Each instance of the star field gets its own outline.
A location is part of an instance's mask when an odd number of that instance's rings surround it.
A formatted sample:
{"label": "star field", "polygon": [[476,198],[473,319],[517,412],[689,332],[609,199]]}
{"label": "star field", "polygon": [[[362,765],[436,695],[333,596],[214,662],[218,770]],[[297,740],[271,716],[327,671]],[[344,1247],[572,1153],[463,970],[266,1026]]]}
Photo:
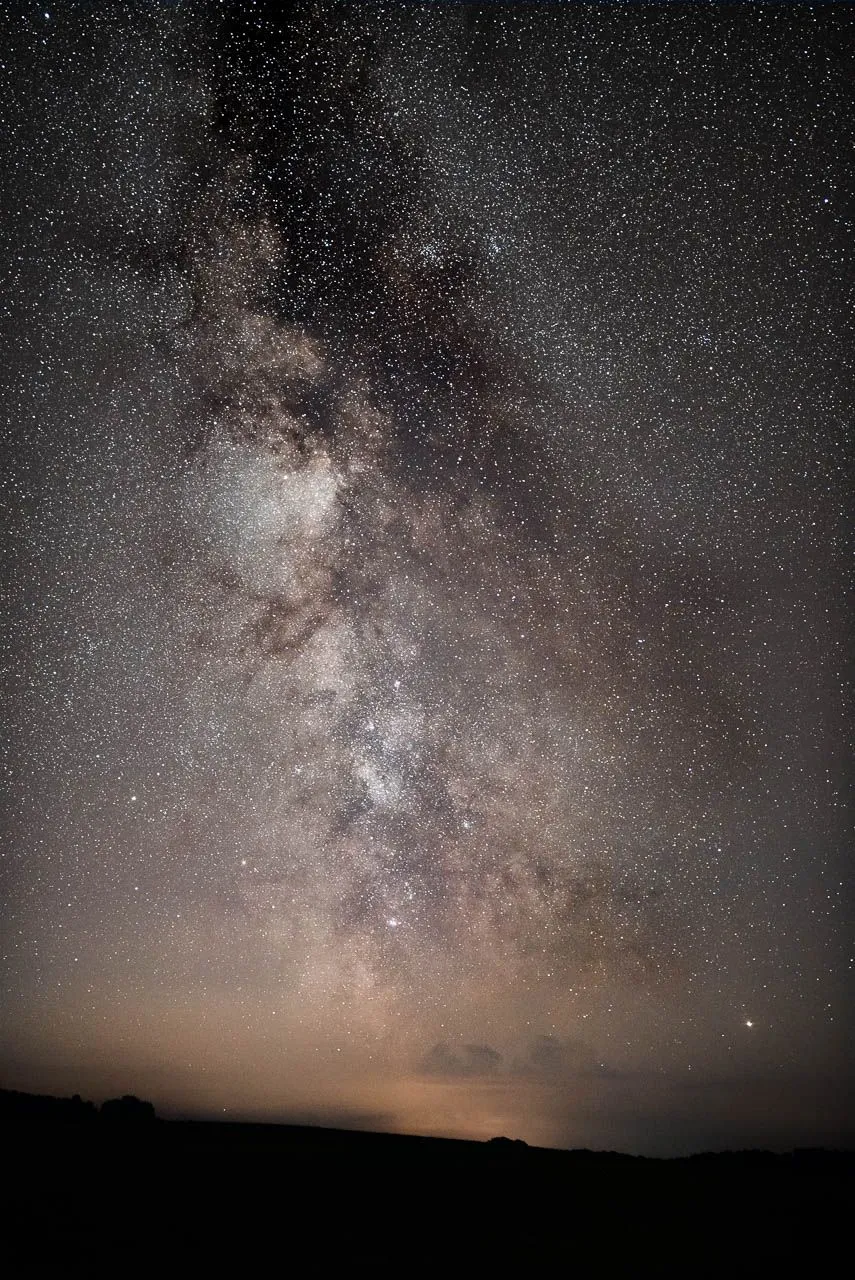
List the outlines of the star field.
{"label": "star field", "polygon": [[82,6],[4,7],[2,291],[5,555],[4,634],[3,1083],[19,1089],[150,1096],[162,1113],[245,1116],[662,1153],[732,1145],[842,1145],[853,1128],[845,1097],[852,966],[847,820],[850,329],[847,304],[851,17],[845,6],[489,5],[185,4]]}

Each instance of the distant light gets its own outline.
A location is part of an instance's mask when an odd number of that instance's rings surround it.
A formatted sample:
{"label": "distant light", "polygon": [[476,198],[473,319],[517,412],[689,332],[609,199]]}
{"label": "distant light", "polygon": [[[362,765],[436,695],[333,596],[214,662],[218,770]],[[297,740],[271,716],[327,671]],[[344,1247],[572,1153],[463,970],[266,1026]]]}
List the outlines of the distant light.
{"label": "distant light", "polygon": [[746,1020],[745,1024],[747,1028],[752,1028],[754,1024],[752,1020]]}
{"label": "distant light", "polygon": [[395,918],[391,918],[387,920],[387,925],[391,928],[397,928],[400,922]]}

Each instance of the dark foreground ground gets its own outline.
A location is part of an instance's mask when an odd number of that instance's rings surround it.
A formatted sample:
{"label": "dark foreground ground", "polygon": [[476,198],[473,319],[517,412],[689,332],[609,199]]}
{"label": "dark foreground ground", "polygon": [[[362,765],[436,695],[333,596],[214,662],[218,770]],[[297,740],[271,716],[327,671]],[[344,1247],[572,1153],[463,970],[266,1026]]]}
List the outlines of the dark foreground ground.
{"label": "dark foreground ground", "polygon": [[2,1136],[9,1190],[4,1194],[3,1257],[16,1260],[9,1274],[82,1274],[94,1268],[116,1274],[251,1274],[259,1266],[276,1268],[275,1274],[358,1274],[365,1267],[412,1276],[431,1271],[526,1275],[547,1265],[566,1274],[595,1275],[845,1274],[855,1196],[855,1155],[805,1150],[784,1156],[749,1152],[662,1161],[583,1151],[560,1152],[504,1142],[482,1144],[296,1127],[178,1122],[23,1117],[6,1112]]}

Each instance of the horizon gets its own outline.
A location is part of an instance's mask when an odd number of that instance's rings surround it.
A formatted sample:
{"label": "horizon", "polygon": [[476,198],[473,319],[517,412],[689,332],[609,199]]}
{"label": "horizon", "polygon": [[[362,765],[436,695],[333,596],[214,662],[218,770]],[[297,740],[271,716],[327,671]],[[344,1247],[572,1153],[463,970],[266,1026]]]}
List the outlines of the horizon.
{"label": "horizon", "polygon": [[[344,1124],[339,1127],[310,1120],[259,1118],[212,1114],[162,1113],[152,1110],[151,1119],[170,1124],[222,1125],[249,1128],[312,1130],[331,1134],[360,1134],[366,1137],[432,1141],[476,1145],[505,1144],[510,1147],[567,1154],[620,1157],[631,1159],[668,1161],[720,1156],[784,1156],[808,1153],[835,1156],[855,1156],[855,1147],[805,1147],[775,1148],[751,1146],[706,1149],[668,1155],[654,1155],[607,1148],[537,1146],[502,1133],[481,1139],[437,1133],[417,1133],[357,1127]],[[78,1094],[68,1097],[34,1094],[0,1087],[0,1096],[8,1095],[34,1102],[61,1103],[76,1103],[85,1108],[90,1108],[93,1117],[103,1114],[104,1104],[122,1102],[151,1106],[148,1100],[125,1094],[120,1097],[99,1100],[83,1098]],[[26,1120],[37,1127],[46,1120],[45,1116],[34,1117],[28,1114]],[[131,1125],[129,1135],[136,1131],[136,1125]],[[60,1120],[53,1115],[54,1125]]]}

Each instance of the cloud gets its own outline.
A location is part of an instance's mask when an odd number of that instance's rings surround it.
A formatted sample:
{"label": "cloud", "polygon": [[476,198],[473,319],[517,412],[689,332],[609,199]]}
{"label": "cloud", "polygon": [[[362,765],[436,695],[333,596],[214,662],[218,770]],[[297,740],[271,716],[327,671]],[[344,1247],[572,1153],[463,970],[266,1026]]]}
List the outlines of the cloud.
{"label": "cloud", "polygon": [[468,1044],[464,1046],[465,1059],[471,1073],[478,1074],[483,1074],[494,1071],[501,1065],[502,1055],[488,1045]]}
{"label": "cloud", "polygon": [[566,1065],[566,1057],[564,1047],[556,1037],[549,1035],[537,1036],[529,1048],[529,1063],[535,1070],[551,1074],[558,1071]]}
{"label": "cloud", "polygon": [[502,1063],[502,1055],[489,1045],[477,1044],[464,1044],[454,1051],[445,1043],[437,1043],[423,1057],[420,1064],[420,1071],[425,1074],[447,1076],[474,1076],[489,1075],[498,1071]]}
{"label": "cloud", "polygon": [[453,1078],[468,1077],[500,1076],[508,1080],[517,1079],[539,1080],[551,1086],[562,1086],[571,1080],[590,1079],[620,1079],[624,1074],[597,1058],[592,1048],[581,1040],[562,1039],[550,1034],[542,1034],[521,1043],[506,1056],[488,1044],[466,1043],[450,1045],[446,1042],[437,1042],[421,1058],[417,1069],[423,1074]]}

